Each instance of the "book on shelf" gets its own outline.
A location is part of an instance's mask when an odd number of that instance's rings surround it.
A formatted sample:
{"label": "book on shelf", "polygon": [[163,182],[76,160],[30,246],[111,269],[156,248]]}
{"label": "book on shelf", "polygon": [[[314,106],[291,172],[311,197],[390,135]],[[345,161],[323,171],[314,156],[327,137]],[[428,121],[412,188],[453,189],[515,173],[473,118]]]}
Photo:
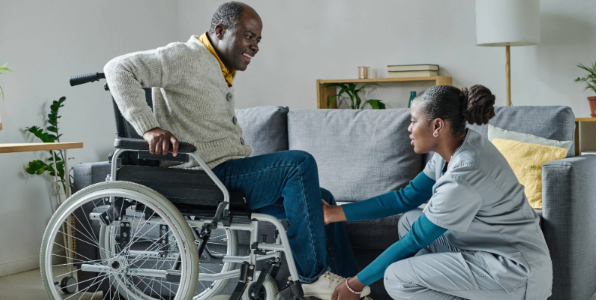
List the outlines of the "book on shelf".
{"label": "book on shelf", "polygon": [[415,65],[388,65],[388,71],[439,71],[439,65],[427,64],[419,64]]}
{"label": "book on shelf", "polygon": [[391,78],[397,78],[418,77],[434,77],[439,75],[439,71],[395,71],[397,72],[388,71],[388,77]]}

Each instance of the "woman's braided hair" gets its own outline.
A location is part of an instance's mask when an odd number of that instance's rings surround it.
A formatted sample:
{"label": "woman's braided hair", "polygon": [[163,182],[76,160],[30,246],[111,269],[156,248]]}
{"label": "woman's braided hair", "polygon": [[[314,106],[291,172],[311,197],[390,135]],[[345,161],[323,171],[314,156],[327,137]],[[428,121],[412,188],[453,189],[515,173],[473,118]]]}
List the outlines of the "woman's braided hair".
{"label": "woman's braided hair", "polygon": [[455,136],[464,133],[466,127],[466,123],[480,125],[487,124],[490,119],[495,116],[494,106],[495,102],[495,97],[487,87],[480,85],[476,85],[461,90],[455,87],[451,86],[440,85],[429,88],[419,94],[415,100],[420,102],[421,107],[421,111],[427,115],[428,123],[437,118],[449,120],[452,131]]}

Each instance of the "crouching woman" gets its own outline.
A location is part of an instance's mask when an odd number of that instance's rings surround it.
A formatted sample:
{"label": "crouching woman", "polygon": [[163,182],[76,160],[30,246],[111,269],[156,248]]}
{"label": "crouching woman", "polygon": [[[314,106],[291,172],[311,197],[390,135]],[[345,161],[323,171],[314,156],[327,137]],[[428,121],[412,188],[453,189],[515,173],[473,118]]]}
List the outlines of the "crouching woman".
{"label": "crouching woman", "polygon": [[[484,125],[495,115],[493,105],[496,97],[485,87],[477,85],[462,91],[452,86],[437,86],[427,89],[416,98],[411,109],[410,139],[416,153],[436,152],[423,171],[404,188],[359,202],[341,206],[324,205],[325,223],[374,219],[404,213],[399,222],[399,240],[356,276],[348,279],[336,288],[332,299],[354,300],[359,298],[362,287],[373,283],[383,277],[386,290],[393,299],[546,299],[551,295],[552,269],[549,251],[539,225],[539,218],[527,201],[524,190],[505,158],[486,137],[466,128],[466,123]],[[414,209],[428,201],[425,210]]]}

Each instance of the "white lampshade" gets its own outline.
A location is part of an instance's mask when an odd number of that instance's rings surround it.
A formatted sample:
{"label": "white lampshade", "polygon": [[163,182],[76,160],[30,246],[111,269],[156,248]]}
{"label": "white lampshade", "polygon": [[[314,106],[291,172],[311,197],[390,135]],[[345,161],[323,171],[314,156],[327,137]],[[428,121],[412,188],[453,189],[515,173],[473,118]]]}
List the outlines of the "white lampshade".
{"label": "white lampshade", "polygon": [[540,42],[540,17],[539,0],[476,0],[476,34],[478,46],[519,46],[534,45]]}

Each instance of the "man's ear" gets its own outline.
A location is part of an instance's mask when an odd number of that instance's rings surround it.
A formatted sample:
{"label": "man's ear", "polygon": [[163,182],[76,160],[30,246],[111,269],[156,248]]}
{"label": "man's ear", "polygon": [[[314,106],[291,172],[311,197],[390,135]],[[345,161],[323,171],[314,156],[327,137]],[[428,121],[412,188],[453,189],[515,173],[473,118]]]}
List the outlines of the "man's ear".
{"label": "man's ear", "polygon": [[219,24],[215,26],[215,34],[218,39],[221,40],[223,39],[226,29],[224,25],[220,24]]}

